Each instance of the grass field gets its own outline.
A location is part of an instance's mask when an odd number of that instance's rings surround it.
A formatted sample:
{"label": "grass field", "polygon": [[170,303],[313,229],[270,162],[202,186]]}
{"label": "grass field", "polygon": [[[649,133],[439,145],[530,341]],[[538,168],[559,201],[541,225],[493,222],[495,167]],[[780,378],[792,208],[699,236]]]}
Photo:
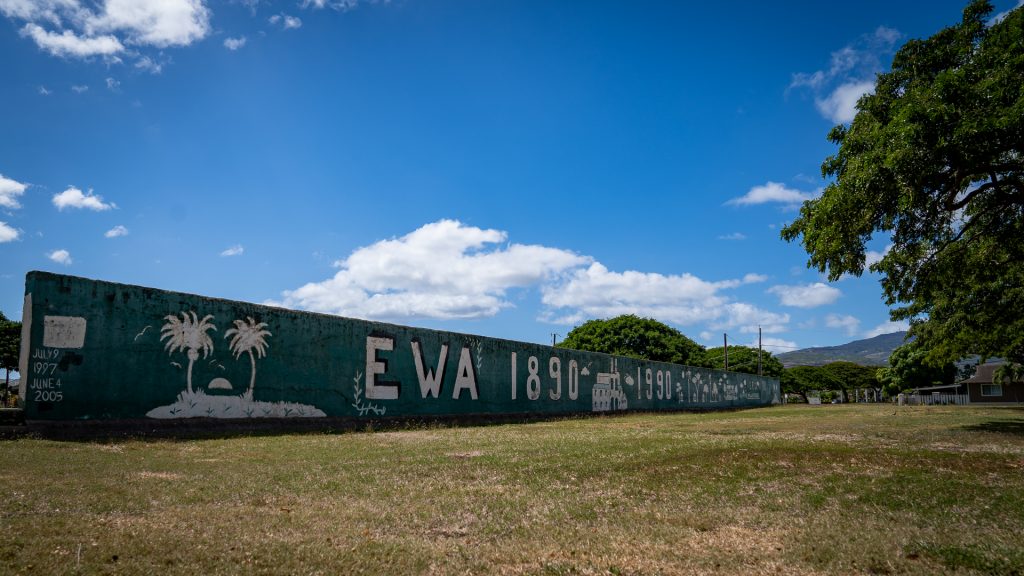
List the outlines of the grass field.
{"label": "grass field", "polygon": [[725,413],[637,415],[462,428],[432,427],[392,431],[181,440],[55,441],[27,438],[0,442],[0,574],[98,573],[477,574],[824,574],[1024,574],[1024,410],[1018,408],[906,407],[850,405],[813,407],[782,407]]}

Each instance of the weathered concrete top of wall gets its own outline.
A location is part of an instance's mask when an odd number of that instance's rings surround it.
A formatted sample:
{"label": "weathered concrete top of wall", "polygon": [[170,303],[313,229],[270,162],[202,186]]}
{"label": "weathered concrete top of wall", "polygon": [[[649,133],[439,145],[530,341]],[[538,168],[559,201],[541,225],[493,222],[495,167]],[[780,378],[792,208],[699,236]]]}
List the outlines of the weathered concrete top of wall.
{"label": "weathered concrete top of wall", "polygon": [[253,418],[412,416],[490,414],[530,414],[759,406],[779,401],[779,383],[775,379],[675,365],[478,336],[365,321],[40,272],[27,274],[22,358],[23,394],[28,419]]}

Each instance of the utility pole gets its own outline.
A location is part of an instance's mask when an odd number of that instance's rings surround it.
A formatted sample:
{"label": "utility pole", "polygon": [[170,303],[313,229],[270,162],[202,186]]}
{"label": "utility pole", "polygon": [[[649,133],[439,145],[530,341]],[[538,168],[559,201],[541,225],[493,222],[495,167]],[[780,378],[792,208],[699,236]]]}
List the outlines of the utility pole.
{"label": "utility pole", "polygon": [[762,376],[762,343],[761,326],[759,325],[758,357],[758,376]]}
{"label": "utility pole", "polygon": [[724,350],[724,370],[728,372],[728,351],[727,334],[723,332]]}
{"label": "utility pole", "polygon": [[557,340],[558,334],[556,333],[551,333],[552,337],[552,347],[555,347],[556,343],[556,338]]}

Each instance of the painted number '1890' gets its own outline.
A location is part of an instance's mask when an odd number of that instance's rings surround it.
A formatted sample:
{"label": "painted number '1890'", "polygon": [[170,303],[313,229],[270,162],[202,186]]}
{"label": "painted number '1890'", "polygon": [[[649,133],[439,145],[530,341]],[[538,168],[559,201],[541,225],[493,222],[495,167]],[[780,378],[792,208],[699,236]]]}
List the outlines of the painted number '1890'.
{"label": "painted number '1890'", "polygon": [[[527,364],[528,375],[525,381],[526,395],[529,400],[537,400],[541,398],[542,386],[540,372],[540,363],[537,357],[532,355],[528,357]],[[563,373],[562,362],[560,358],[553,356],[548,360],[548,372],[551,382],[548,392],[548,399],[556,401],[562,399],[563,389]],[[574,400],[578,399],[579,393],[579,370],[578,363],[572,359],[569,363],[566,385],[569,399]],[[511,356],[511,400],[517,399],[518,390],[517,367],[517,353],[513,352]]]}

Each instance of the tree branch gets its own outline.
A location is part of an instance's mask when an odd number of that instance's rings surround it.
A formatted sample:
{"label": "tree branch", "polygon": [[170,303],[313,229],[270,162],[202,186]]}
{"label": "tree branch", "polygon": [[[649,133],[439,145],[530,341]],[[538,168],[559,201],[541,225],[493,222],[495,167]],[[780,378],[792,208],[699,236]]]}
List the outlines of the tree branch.
{"label": "tree branch", "polygon": [[990,181],[969,192],[959,201],[955,201],[956,193],[947,195],[944,208],[945,207],[948,211],[953,212],[962,208],[968,204],[972,199],[978,195],[991,189],[995,188],[999,185],[999,181]]}
{"label": "tree branch", "polygon": [[[990,206],[975,216],[962,227],[953,238],[945,242],[936,250],[931,253],[916,269],[921,270],[932,262],[943,252],[951,246],[958,245],[959,241],[963,236],[973,225],[982,220],[982,217],[992,210],[996,206]],[[978,238],[981,234],[970,237],[963,245],[969,245],[974,239]]]}

